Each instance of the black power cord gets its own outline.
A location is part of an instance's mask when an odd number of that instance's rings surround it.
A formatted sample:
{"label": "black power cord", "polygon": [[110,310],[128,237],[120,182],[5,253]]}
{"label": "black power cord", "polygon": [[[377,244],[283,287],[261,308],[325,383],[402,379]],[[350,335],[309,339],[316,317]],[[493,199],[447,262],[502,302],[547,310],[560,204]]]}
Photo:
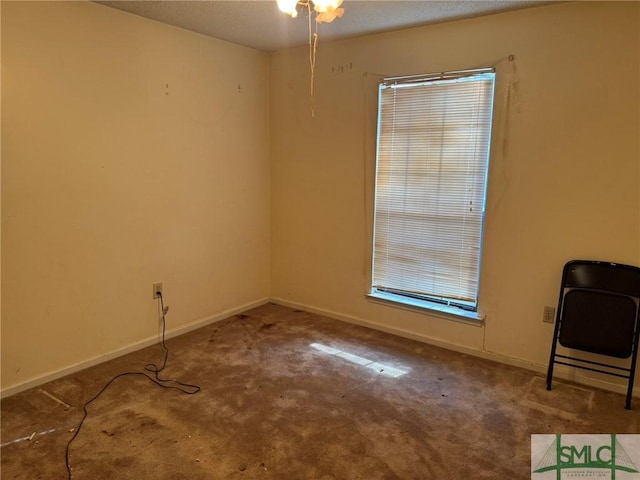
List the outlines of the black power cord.
{"label": "black power cord", "polygon": [[163,298],[161,292],[156,292],[159,299],[162,313],[162,330],[161,345],[163,352],[163,360],[161,368],[152,363],[145,365],[144,370],[153,374],[152,376],[144,372],[124,372],[117,375],[107,382],[100,391],[83,405],[83,416],[72,437],[66,445],[65,454],[65,462],[69,480],[71,480],[72,476],[70,462],[70,447],[72,443],[78,435],[88,415],[87,407],[101,396],[106,391],[109,386],[119,378],[126,376],[140,376],[144,377],[153,383],[163,388],[177,390],[184,394],[191,395],[198,393],[201,388],[196,385],[181,382],[175,379],[167,379],[161,378],[159,374],[164,370],[167,364],[169,351],[166,345],[165,339],[166,325],[166,315],[169,308],[164,306]]}

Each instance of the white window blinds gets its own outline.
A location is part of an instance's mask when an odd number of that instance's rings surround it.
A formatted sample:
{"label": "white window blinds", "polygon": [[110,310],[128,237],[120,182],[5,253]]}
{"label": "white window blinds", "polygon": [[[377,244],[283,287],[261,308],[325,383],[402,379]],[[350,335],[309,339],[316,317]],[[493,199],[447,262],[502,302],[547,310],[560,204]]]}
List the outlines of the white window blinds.
{"label": "white window blinds", "polygon": [[490,68],[478,71],[456,72],[430,77],[418,77],[389,79],[380,85],[373,261],[373,290],[423,299],[476,310],[487,173],[489,154],[495,73]]}

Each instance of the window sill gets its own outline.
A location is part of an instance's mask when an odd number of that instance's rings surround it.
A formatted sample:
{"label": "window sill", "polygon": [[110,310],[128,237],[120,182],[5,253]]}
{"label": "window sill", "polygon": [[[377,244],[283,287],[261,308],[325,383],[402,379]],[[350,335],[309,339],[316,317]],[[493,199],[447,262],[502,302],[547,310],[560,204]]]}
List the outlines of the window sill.
{"label": "window sill", "polygon": [[377,292],[373,292],[366,295],[367,299],[372,302],[425,314],[427,314],[446,319],[465,323],[476,326],[482,326],[484,321],[484,316],[478,312],[472,312],[453,307],[446,306],[422,300],[415,299],[389,293]]}

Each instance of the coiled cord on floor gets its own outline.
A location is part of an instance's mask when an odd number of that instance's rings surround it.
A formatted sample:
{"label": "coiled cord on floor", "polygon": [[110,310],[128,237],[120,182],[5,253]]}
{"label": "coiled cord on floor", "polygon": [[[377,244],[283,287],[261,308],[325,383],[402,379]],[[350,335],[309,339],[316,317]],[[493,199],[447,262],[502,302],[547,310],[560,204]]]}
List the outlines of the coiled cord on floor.
{"label": "coiled cord on floor", "polygon": [[[163,352],[163,360],[161,368],[153,363],[146,364],[144,368],[144,372],[124,372],[117,375],[110,379],[96,395],[84,403],[83,408],[83,416],[72,437],[66,445],[65,454],[65,462],[69,480],[71,480],[72,476],[70,462],[70,447],[72,443],[77,437],[88,415],[87,407],[101,396],[108,388],[113,383],[118,379],[125,376],[139,376],[144,377],[153,383],[163,388],[177,390],[184,394],[191,395],[198,393],[201,388],[197,385],[185,383],[175,379],[165,379],[160,377],[160,373],[164,370],[167,364],[169,351],[166,345],[165,339],[166,327],[166,315],[168,307],[165,308],[162,293],[157,291],[162,314],[162,326],[161,345]],[[152,376],[145,372],[151,372]]]}

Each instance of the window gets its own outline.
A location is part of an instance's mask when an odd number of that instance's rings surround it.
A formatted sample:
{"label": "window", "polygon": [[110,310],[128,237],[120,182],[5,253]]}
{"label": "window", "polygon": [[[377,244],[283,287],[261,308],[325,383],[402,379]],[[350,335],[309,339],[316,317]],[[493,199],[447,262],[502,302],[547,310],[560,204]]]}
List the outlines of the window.
{"label": "window", "polygon": [[480,267],[488,162],[489,158],[495,75],[493,68],[433,75],[385,79],[379,88],[378,133],[375,199],[372,289],[370,296],[421,307],[430,307],[477,318],[464,312],[477,312]]}

